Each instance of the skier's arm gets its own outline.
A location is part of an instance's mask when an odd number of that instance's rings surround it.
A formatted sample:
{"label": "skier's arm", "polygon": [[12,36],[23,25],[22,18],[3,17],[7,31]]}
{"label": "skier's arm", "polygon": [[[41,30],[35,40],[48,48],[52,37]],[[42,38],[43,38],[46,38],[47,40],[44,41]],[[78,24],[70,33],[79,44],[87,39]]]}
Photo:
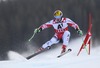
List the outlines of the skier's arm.
{"label": "skier's arm", "polygon": [[38,28],[37,28],[33,31],[36,33],[40,32],[45,29],[51,27],[53,25],[49,22],[46,23],[42,25]]}
{"label": "skier's arm", "polygon": [[52,26],[53,25],[48,22],[44,24],[39,27],[39,29],[43,30]]}
{"label": "skier's arm", "polygon": [[68,19],[67,22],[68,20],[68,25],[74,28],[81,37],[83,34],[82,30],[80,30],[79,26],[74,22],[72,20]]}
{"label": "skier's arm", "polygon": [[66,22],[67,22],[69,26],[73,27],[75,30],[79,30],[80,29],[78,25],[70,19],[68,18],[67,17]]}

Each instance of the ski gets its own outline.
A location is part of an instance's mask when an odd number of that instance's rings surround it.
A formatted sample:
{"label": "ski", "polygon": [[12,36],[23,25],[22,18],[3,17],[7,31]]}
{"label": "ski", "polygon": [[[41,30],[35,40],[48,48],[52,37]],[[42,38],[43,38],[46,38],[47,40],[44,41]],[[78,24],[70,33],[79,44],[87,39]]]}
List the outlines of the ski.
{"label": "ski", "polygon": [[56,57],[59,58],[64,55],[72,51],[72,49],[68,49],[66,52],[62,53],[61,54]]}
{"label": "ski", "polygon": [[25,58],[29,60],[30,59],[34,57],[47,50],[48,50],[50,49],[46,48],[42,50],[34,53],[31,55]]}
{"label": "ski", "polygon": [[28,59],[28,60],[37,55],[41,53],[43,51],[37,52],[25,58],[27,59]]}

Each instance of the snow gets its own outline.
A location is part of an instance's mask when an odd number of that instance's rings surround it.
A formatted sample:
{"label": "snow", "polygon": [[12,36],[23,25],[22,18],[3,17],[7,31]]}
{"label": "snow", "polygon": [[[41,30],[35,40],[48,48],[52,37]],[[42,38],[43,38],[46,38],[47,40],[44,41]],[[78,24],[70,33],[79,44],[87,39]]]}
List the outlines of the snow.
{"label": "snow", "polygon": [[60,45],[59,47],[60,43],[56,49],[50,50],[46,52],[40,54],[36,56],[29,60],[26,60],[25,57],[24,57],[17,53],[12,51],[8,52],[8,54],[10,61],[0,61],[0,68],[100,68],[100,52],[99,54],[100,50],[100,47],[96,48],[91,48],[91,53],[89,56],[84,48],[78,57],[77,54],[79,50],[79,49],[81,46],[82,42],[82,38],[78,38],[76,39],[75,39],[72,41],[70,43],[68,47],[68,48],[72,48],[72,52],[69,53],[59,58],[56,57],[59,55],[59,54],[61,50],[61,46]]}

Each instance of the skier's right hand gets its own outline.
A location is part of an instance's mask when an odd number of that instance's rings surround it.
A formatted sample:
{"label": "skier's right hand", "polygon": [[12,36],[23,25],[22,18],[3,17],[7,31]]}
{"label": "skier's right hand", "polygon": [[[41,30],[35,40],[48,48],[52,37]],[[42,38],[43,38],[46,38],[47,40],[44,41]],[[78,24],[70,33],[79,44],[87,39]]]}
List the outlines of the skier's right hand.
{"label": "skier's right hand", "polygon": [[34,31],[34,33],[39,33],[41,30],[38,28],[37,27]]}

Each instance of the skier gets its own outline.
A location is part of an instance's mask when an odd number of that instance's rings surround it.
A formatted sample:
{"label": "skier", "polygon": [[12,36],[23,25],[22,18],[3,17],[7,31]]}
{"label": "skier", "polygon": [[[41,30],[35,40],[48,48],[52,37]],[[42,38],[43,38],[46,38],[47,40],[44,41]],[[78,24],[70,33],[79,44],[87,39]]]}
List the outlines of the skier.
{"label": "skier", "polygon": [[80,30],[79,26],[74,22],[70,19],[68,18],[62,17],[63,15],[62,11],[58,10],[57,9],[54,13],[54,19],[49,21],[46,23],[40,26],[40,27],[35,29],[34,32],[34,33],[38,33],[45,29],[50,27],[53,26],[55,33],[53,37],[48,41],[44,44],[42,46],[38,51],[40,51],[46,48],[51,46],[52,45],[58,43],[62,38],[63,44],[62,45],[62,49],[61,53],[65,52],[68,45],[70,36],[70,32],[68,30],[68,26],[70,26],[74,28],[81,37],[83,34],[82,30]]}

